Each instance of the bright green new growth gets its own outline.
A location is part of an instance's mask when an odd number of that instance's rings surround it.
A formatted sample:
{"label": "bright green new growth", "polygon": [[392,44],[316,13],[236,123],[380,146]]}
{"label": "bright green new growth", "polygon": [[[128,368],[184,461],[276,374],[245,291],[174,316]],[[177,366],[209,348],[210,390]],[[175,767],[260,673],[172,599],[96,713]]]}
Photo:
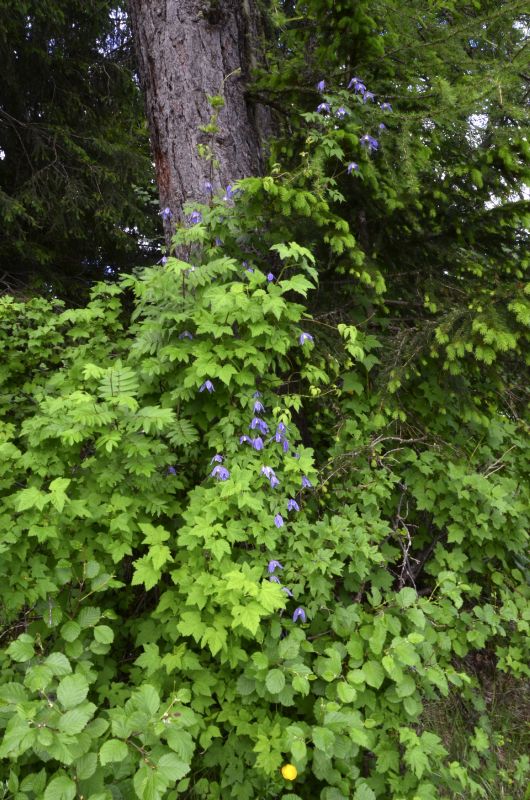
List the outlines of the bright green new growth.
{"label": "bright green new growth", "polygon": [[[440,119],[438,144],[428,153],[398,77],[368,81],[395,108],[379,153],[368,155],[358,142],[380,112],[352,99],[341,76],[345,55],[340,53],[327,95],[332,108],[350,103],[351,116],[333,123],[307,109],[288,143],[277,143],[278,164],[269,176],[242,181],[234,204],[214,200],[200,223],[177,233],[181,257],[95,291],[87,307],[70,311],[45,300],[1,300],[0,430],[2,633],[0,704],[3,796],[20,800],[196,799],[442,800],[487,797],[487,784],[498,780],[506,798],[523,798],[529,770],[528,757],[497,763],[490,752],[499,742],[480,683],[495,670],[521,682],[528,677],[529,441],[527,403],[530,288],[524,260],[525,206],[506,197],[487,215],[483,206],[504,181],[515,183],[527,167],[522,156],[495,172],[486,165],[509,145],[470,148],[490,188],[433,184],[434,161],[455,181],[473,96],[453,126]],[[430,725],[442,701],[464,705],[475,722],[464,759]],[[256,415],[269,424],[263,452],[240,440]],[[370,31],[364,3],[342,27]],[[216,453],[230,474],[226,480],[211,478]],[[400,146],[409,129],[415,135],[410,163]],[[299,777],[286,783],[279,768],[294,763]],[[329,3],[313,2],[308,9],[321,21]],[[287,452],[274,437],[280,423],[286,426]],[[380,37],[374,35],[366,52],[375,58]],[[274,489],[263,468],[270,467],[281,483]],[[360,174],[347,175],[346,163],[355,160]],[[257,390],[266,412],[253,413]],[[301,511],[287,511],[287,498],[296,499]],[[292,621],[298,607],[308,618]]]}

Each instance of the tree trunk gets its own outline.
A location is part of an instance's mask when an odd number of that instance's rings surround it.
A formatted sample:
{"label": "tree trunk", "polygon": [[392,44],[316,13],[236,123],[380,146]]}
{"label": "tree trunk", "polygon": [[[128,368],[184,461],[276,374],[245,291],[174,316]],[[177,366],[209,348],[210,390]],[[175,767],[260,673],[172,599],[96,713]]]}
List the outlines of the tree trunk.
{"label": "tree trunk", "polygon": [[[129,5],[142,85],[144,89],[161,206],[171,210],[172,219],[164,219],[164,229],[168,245],[176,221],[184,219],[183,204],[188,201],[206,202],[209,196],[208,184],[212,184],[213,192],[224,188],[236,179],[261,172],[263,139],[268,132],[268,116],[266,111],[252,105],[245,94],[251,69],[256,63],[261,21],[255,0],[130,0]],[[210,122],[212,110],[206,96],[222,95],[225,103],[218,116],[218,133],[204,133],[200,128]],[[199,145],[210,146],[215,162],[199,157]]]}

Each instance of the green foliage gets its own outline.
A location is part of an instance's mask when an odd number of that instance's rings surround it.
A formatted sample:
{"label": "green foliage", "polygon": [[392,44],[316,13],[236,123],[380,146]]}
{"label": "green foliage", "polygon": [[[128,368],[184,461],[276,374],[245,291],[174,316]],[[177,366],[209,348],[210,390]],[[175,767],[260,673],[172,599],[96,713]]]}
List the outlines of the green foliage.
{"label": "green foliage", "polygon": [[[528,680],[530,471],[528,402],[529,284],[525,254],[524,204],[509,201],[524,166],[507,151],[498,173],[475,173],[490,151],[486,144],[468,145],[468,115],[478,97],[468,79],[433,82],[431,95],[406,99],[411,76],[382,51],[417,24],[389,12],[386,37],[371,31],[390,3],[332,16],[339,4],[311,2],[299,38],[288,35],[286,75],[308,42],[333,73],[326,101],[350,113],[331,122],[302,105],[289,143],[280,141],[271,175],[241,181],[233,203],[214,198],[198,224],[177,231],[176,259],[94,290],[86,307],[67,311],[58,301],[1,301],[0,444],[2,627],[0,715],[3,796],[20,800],[59,798],[169,800],[278,798],[286,800],[441,800],[488,797],[489,784],[513,800],[524,798],[529,759],[511,756],[512,771],[498,770],[501,729],[487,702],[482,672],[505,677],[515,692]],[[347,31],[373,65],[374,89],[397,108],[377,154],[361,149],[360,137],[380,120],[380,109],[348,94],[342,78],[346,55],[323,40],[329,31]],[[434,712],[438,707],[466,709],[471,721],[460,750]],[[430,37],[445,31],[444,12],[434,2],[423,12]],[[409,41],[417,57],[442,65],[436,39],[423,49],[417,31]],[[438,114],[436,147],[427,144],[421,120]],[[473,184],[455,182],[464,161]],[[294,764],[298,777],[288,782],[279,769]],[[497,38],[511,25],[494,14]],[[497,119],[492,137],[507,133]],[[485,41],[475,58],[489,59]],[[347,175],[347,164],[355,159],[360,169]],[[448,188],[432,181],[447,174]]]}
{"label": "green foliage", "polygon": [[[146,242],[157,230],[153,174],[141,97],[133,78],[132,48],[124,10],[112,2],[101,2],[94,6],[78,0],[2,0],[0,7],[3,24],[0,33],[0,58],[2,65],[0,80],[0,218],[2,230],[0,253],[6,285],[16,287],[34,282],[42,289],[49,283],[78,298],[80,289],[106,276],[105,268],[129,269],[133,257],[144,263],[153,259],[153,249]],[[145,254],[139,253],[141,236]]]}

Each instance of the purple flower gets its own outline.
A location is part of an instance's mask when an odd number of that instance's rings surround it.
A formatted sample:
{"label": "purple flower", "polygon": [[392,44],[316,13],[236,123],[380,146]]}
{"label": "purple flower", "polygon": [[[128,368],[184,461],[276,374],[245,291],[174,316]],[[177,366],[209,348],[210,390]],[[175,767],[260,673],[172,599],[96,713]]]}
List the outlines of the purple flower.
{"label": "purple flower", "polygon": [[218,237],[216,237],[215,240],[215,245],[217,246],[221,246],[223,245],[223,241]]}
{"label": "purple flower", "polygon": [[283,567],[279,561],[273,559],[268,562],[268,564],[267,568],[269,573],[273,573],[274,572],[276,568],[284,570],[283,569]]}
{"label": "purple flower", "polygon": [[312,488],[312,485],[310,481],[306,476],[302,476],[302,488]]}
{"label": "purple flower", "polygon": [[294,612],[292,617],[293,621],[294,622],[296,622],[299,618],[303,624],[306,622],[306,614],[303,608],[301,607],[297,607]]}
{"label": "purple flower", "polygon": [[366,91],[366,87],[362,81],[358,77],[353,77],[350,81],[348,85],[348,89],[353,88],[356,93],[364,94]]}
{"label": "purple flower", "polygon": [[288,501],[287,506],[287,510],[290,511],[299,511],[300,509],[298,504],[295,499],[290,498]]}
{"label": "purple flower", "polygon": [[230,474],[228,470],[223,466],[218,465],[214,467],[214,468],[210,474],[214,478],[221,481],[225,481],[229,478]]}
{"label": "purple flower", "polygon": [[170,475],[177,475],[176,470],[173,466],[169,466],[167,469],[167,474]]}
{"label": "purple flower", "polygon": [[274,475],[272,475],[270,479],[270,487],[274,489],[280,483],[276,476]]}
{"label": "purple flower", "polygon": [[265,409],[263,405],[259,399],[257,399],[254,404],[253,409],[253,414],[257,414],[261,412],[265,412]]}
{"label": "purple flower", "polygon": [[386,130],[387,126],[383,123],[380,123],[378,127],[379,127],[380,130]]}
{"label": "purple flower", "polygon": [[182,340],[185,339],[193,339],[193,337],[191,333],[188,331],[186,330],[180,333],[178,338]]}
{"label": "purple flower", "polygon": [[278,584],[281,584],[281,582],[278,576],[274,575],[272,575],[269,577],[269,581],[274,582]]}
{"label": "purple flower", "polygon": [[231,185],[227,185],[223,199],[224,201],[228,201],[232,199],[235,193]]}
{"label": "purple flower", "polygon": [[282,516],[278,513],[279,514],[276,514],[274,518],[274,522],[276,527],[279,528],[283,527],[284,523]]}
{"label": "purple flower", "polygon": [[241,437],[240,435],[240,444],[242,444],[246,442],[252,443],[252,439],[246,435],[242,435]]}
{"label": "purple flower", "polygon": [[330,107],[329,103],[325,102],[318,104],[316,111],[317,109],[317,112],[324,112],[329,113],[330,111]]}
{"label": "purple flower", "polygon": [[391,104],[387,102],[383,102],[380,107],[382,109],[380,110],[392,112],[393,110]]}
{"label": "purple flower", "polygon": [[158,214],[162,216],[163,221],[167,221],[171,219],[173,216],[173,214],[169,207],[166,207]]}
{"label": "purple flower", "polygon": [[366,91],[364,94],[363,98],[363,102],[366,103],[367,101],[371,101],[373,100],[375,96],[372,92]]}
{"label": "purple flower", "polygon": [[289,443],[287,439],[284,439],[282,443],[282,448],[284,453],[287,453],[289,449]]}
{"label": "purple flower", "polygon": [[257,451],[260,451],[264,449],[264,443],[261,437],[257,437],[251,440],[251,444],[253,448]]}
{"label": "purple flower", "polygon": [[269,429],[267,423],[257,417],[254,417],[249,425],[250,429],[258,429],[263,435],[267,434]]}
{"label": "purple flower", "polygon": [[256,390],[253,394],[253,398],[258,398],[262,397],[262,393]]}
{"label": "purple flower", "polygon": [[347,166],[347,172],[349,176],[353,171],[358,171],[359,168],[357,163],[355,162],[350,162]]}
{"label": "purple flower", "polygon": [[273,474],[274,476],[274,470],[270,467],[266,465],[263,465],[260,470],[261,474],[270,479]]}
{"label": "purple flower", "polygon": [[341,119],[348,115],[348,113],[349,113],[347,109],[341,106],[342,107],[339,107],[335,113],[335,116],[340,119]]}
{"label": "purple flower", "polygon": [[208,379],[203,383],[199,389],[199,392],[204,392],[202,391],[206,390],[210,393],[214,392],[215,391],[213,383]]}
{"label": "purple flower", "polygon": [[273,282],[275,279],[275,277],[273,273],[269,272],[266,277],[268,282]]}
{"label": "purple flower", "polygon": [[319,92],[323,92],[325,90],[326,84],[324,80],[320,80],[316,85],[316,87]]}
{"label": "purple flower", "polygon": [[193,225],[200,223],[202,220],[202,216],[201,212],[194,210],[190,215],[188,219],[190,224]]}
{"label": "purple flower", "polygon": [[221,454],[217,454],[211,459],[210,464],[217,463],[222,463],[223,461],[223,457]]}
{"label": "purple flower", "polygon": [[299,344],[302,345],[307,341],[311,341],[310,342],[314,341],[312,335],[308,333],[304,332],[302,332],[299,338]]}
{"label": "purple flower", "polygon": [[212,188],[213,190],[212,183],[209,181],[205,181],[204,185],[204,189],[205,193],[210,194],[212,193]]}
{"label": "purple flower", "polygon": [[167,257],[165,256],[163,256],[160,263],[163,265],[165,265],[167,262]]}
{"label": "purple flower", "polygon": [[379,148],[379,144],[377,140],[373,137],[367,134],[366,134],[361,137],[360,141],[362,145],[368,147],[369,152],[375,151]]}
{"label": "purple flower", "polygon": [[287,587],[282,587],[282,591],[284,591],[289,597],[293,597],[293,594],[291,590]]}
{"label": "purple flower", "polygon": [[246,272],[251,274],[254,273],[254,269],[249,267],[245,270]]}

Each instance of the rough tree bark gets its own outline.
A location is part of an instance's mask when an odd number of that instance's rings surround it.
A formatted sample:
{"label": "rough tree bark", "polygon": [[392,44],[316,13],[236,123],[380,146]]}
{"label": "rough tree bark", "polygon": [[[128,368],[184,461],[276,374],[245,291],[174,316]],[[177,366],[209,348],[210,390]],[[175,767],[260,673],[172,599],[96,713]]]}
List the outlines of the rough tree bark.
{"label": "rough tree bark", "polygon": [[[262,20],[255,0],[128,0],[142,86],[145,93],[147,114],[156,169],[161,208],[171,208],[173,219],[163,221],[168,244],[175,221],[183,219],[183,204],[188,201],[205,201],[205,185],[210,181],[214,192],[242,177],[260,173],[262,164],[262,147],[269,123],[267,112],[251,103],[245,92],[257,56]],[[206,95],[222,95],[225,102],[218,119],[219,132],[213,135],[201,132],[200,127],[210,122],[211,110]],[[210,145],[219,164],[215,169],[197,153],[199,144]]]}

